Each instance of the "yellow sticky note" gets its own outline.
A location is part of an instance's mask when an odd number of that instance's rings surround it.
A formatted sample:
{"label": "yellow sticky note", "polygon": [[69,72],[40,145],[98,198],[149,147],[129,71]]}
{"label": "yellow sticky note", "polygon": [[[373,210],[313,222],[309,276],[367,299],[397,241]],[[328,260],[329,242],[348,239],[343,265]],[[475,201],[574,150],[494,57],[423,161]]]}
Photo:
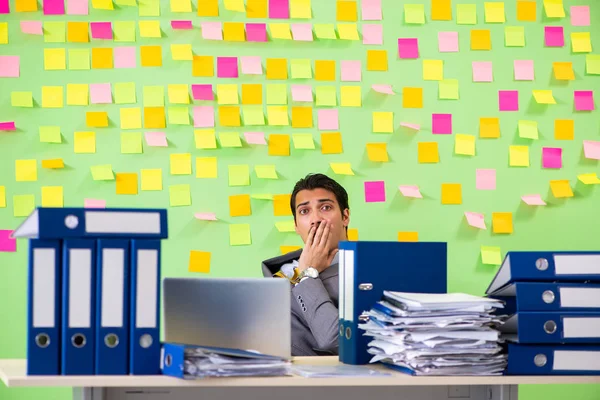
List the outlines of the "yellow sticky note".
{"label": "yellow sticky note", "polygon": [[473,29],[471,32],[471,50],[491,50],[491,37],[490,30],[486,30]]}
{"label": "yellow sticky note", "polygon": [[219,140],[221,144],[221,147],[225,148],[232,147],[242,147],[242,143],[238,132],[221,132],[219,135]]}
{"label": "yellow sticky note", "polygon": [[193,59],[192,44],[170,44],[172,59],[178,61],[192,61]]}
{"label": "yellow sticky note", "polygon": [[147,45],[145,46],[140,46],[140,58],[142,67],[158,67],[162,66],[162,46],[153,46]]}
{"label": "yellow sticky note", "polygon": [[454,100],[459,99],[459,90],[458,79],[445,79],[438,82],[438,95],[440,99],[450,99]]}
{"label": "yellow sticky note", "polygon": [[244,23],[240,22],[223,22],[223,41],[244,42],[245,40],[245,30]]}
{"label": "yellow sticky note", "polygon": [[[242,93],[242,104],[247,105],[255,105],[262,104],[262,84],[243,84],[241,89]],[[235,94],[237,100],[237,88]]]}
{"label": "yellow sticky note", "polygon": [[366,146],[367,154],[370,161],[379,162],[388,162],[389,160],[387,149],[387,143],[367,143]]}
{"label": "yellow sticky note", "polygon": [[69,49],[68,54],[68,66],[69,70],[90,70],[91,66],[90,59],[90,53],[89,49],[84,48],[82,49]]}
{"label": "yellow sticky note", "polygon": [[11,91],[11,106],[16,107],[25,107],[29,108],[33,107],[33,99],[32,92],[22,91]]}
{"label": "yellow sticky note", "polygon": [[357,21],[357,5],[356,1],[342,0],[337,0],[336,15],[336,21],[348,21],[350,22]]}
{"label": "yellow sticky note", "polygon": [[251,197],[252,199],[267,200],[271,200],[273,199],[273,195],[269,194],[252,194]]}
{"label": "yellow sticky note", "polygon": [[168,98],[170,103],[175,104],[190,104],[188,89],[188,84],[168,84]]}
{"label": "yellow sticky note", "polygon": [[113,180],[115,179],[112,168],[112,164],[105,164],[92,166],[90,168],[93,180]]}
{"label": "yellow sticky note", "polygon": [[248,165],[229,165],[228,168],[229,186],[250,186],[250,174]]}
{"label": "yellow sticky note", "polygon": [[114,6],[112,0],[93,0],[91,1],[93,9],[110,10],[114,10]]}
{"label": "yellow sticky note", "polygon": [[61,108],[64,106],[63,91],[63,86],[42,86],[42,108]]}
{"label": "yellow sticky note", "polygon": [[0,208],[5,208],[6,206],[6,190],[5,186],[0,186]]}
{"label": "yellow sticky note", "polygon": [[359,239],[358,229],[356,228],[349,228],[347,231],[348,242],[349,241],[358,241]]}
{"label": "yellow sticky note", "polygon": [[455,154],[475,156],[475,136],[466,134],[455,134]]}
{"label": "yellow sticky note", "polygon": [[[303,247],[299,246],[291,246],[281,245],[280,247],[280,251],[282,255],[290,253],[301,249]],[[293,1],[295,0],[291,0]]]}
{"label": "yellow sticky note", "polygon": [[485,16],[485,23],[505,23],[505,15],[504,2],[484,2]]}
{"label": "yellow sticky note", "polygon": [[267,11],[267,0],[247,0],[246,9],[246,18],[268,18]]}
{"label": "yellow sticky note", "polygon": [[552,18],[565,18],[565,13],[562,0],[544,0],[544,9],[547,17]]}
{"label": "yellow sticky note", "polygon": [[229,201],[230,217],[248,216],[252,215],[251,214],[251,209],[250,196],[247,194],[243,194],[241,195],[233,195],[229,196]]}
{"label": "yellow sticky note", "polygon": [[462,204],[462,189],[461,184],[449,183],[443,183],[441,186],[441,190],[442,204]]}
{"label": "yellow sticky note", "polygon": [[223,126],[234,127],[240,126],[240,121],[239,106],[220,106],[218,110],[219,116],[219,124]]}
{"label": "yellow sticky note", "polygon": [[49,169],[60,169],[64,168],[64,163],[63,159],[59,158],[57,159],[48,159],[42,160],[42,168]]}
{"label": "yellow sticky note", "polygon": [[0,44],[7,44],[9,43],[8,32],[8,23],[6,22],[0,22]]}
{"label": "yellow sticky note", "polygon": [[500,137],[500,127],[499,118],[493,117],[480,117],[480,123],[479,134],[480,138],[496,138]]}
{"label": "yellow sticky note", "polygon": [[381,111],[378,112],[376,111],[372,113],[372,128],[374,133],[393,133],[394,129],[394,125],[393,112]]}
{"label": "yellow sticky note", "polygon": [[217,94],[218,104],[230,105],[234,105],[239,104],[238,95],[238,84],[217,84],[216,87]]}
{"label": "yellow sticky note", "polygon": [[263,179],[278,179],[278,176],[275,165],[256,165],[255,168],[255,172],[258,178]]}
{"label": "yellow sticky note", "polygon": [[388,69],[387,50],[367,50],[367,71],[387,71]]}
{"label": "yellow sticky note", "polygon": [[572,51],[575,53],[587,52],[588,53],[592,51],[591,39],[590,32],[572,32],[571,35]]}
{"label": "yellow sticky note", "polygon": [[482,263],[488,265],[501,265],[502,263],[501,248],[494,246],[481,246],[480,250],[481,254]]}
{"label": "yellow sticky note", "polygon": [[161,38],[161,34],[160,21],[156,20],[148,20],[146,21],[139,21],[139,29],[140,37],[145,38]]}
{"label": "yellow sticky note", "polygon": [[554,127],[554,138],[557,140],[574,140],[574,120],[555,120]]}
{"label": "yellow sticky note", "polygon": [[509,166],[529,167],[530,164],[529,159],[529,148],[526,146],[511,145],[509,148]]}
{"label": "yellow sticky note", "polygon": [[451,0],[431,0],[431,19],[433,20],[448,21],[452,19]]}
{"label": "yellow sticky note", "polygon": [[89,95],[89,89],[88,84],[67,84],[67,105],[81,105],[86,106],[90,102],[88,101]]}
{"label": "yellow sticky note", "polygon": [[[113,21],[113,34],[115,42],[136,42],[136,32],[135,34],[136,26],[135,21]],[[140,6],[142,9],[145,1],[140,1]]]}
{"label": "yellow sticky note", "polygon": [[331,133],[321,133],[321,140],[322,154],[339,154],[343,152],[342,140],[341,133],[337,132]]}
{"label": "yellow sticky note", "polygon": [[340,89],[341,107],[361,107],[362,103],[361,86],[341,86]]}
{"label": "yellow sticky note", "polygon": [[267,106],[267,116],[268,124],[272,126],[289,126],[288,107],[286,106]]}
{"label": "yellow sticky note", "polygon": [[274,216],[287,216],[292,215],[292,210],[291,212],[290,206],[291,194],[278,194],[273,196]]}
{"label": "yellow sticky note", "polygon": [[295,149],[306,149],[311,150],[315,149],[315,147],[314,140],[312,134],[308,133],[304,134],[293,134],[292,136],[293,144]]}
{"label": "yellow sticky note", "polygon": [[443,67],[443,60],[423,60],[423,80],[444,80]]}
{"label": "yellow sticky note", "polygon": [[311,4],[311,0],[290,0],[290,18],[299,19],[312,19]]}
{"label": "yellow sticky note", "polygon": [[13,195],[13,215],[16,217],[26,217],[30,215],[34,211],[35,207],[35,199],[34,195]]}
{"label": "yellow sticky note", "polygon": [[577,176],[578,180],[587,185],[594,184],[600,184],[600,180],[598,177],[597,173],[588,173],[584,174],[581,174]]}
{"label": "yellow sticky note", "polygon": [[62,48],[44,48],[44,70],[66,70],[66,49]]}
{"label": "yellow sticky note", "polygon": [[229,226],[230,246],[247,245],[251,245],[251,233],[249,224],[230,224]]}
{"label": "yellow sticky note", "polygon": [[59,126],[39,126],[39,132],[40,142],[47,143],[62,143],[62,138],[60,128]]}
{"label": "yellow sticky note", "polygon": [[178,154],[170,154],[170,173],[173,175],[189,175],[192,173],[191,158],[191,153],[182,153]]}
{"label": "yellow sticky note", "polygon": [[477,24],[477,8],[476,4],[457,4],[457,24],[472,25]]}
{"label": "yellow sticky note", "polygon": [[418,163],[439,163],[439,158],[438,143],[436,142],[418,142]]}
{"label": "yellow sticky note", "polygon": [[37,161],[34,159],[29,159],[25,160],[15,160],[15,173],[17,182],[32,181],[37,181]]}
{"label": "yellow sticky note", "polygon": [[533,139],[538,139],[539,137],[538,126],[537,121],[519,120],[518,123],[519,136],[522,138]]}
{"label": "yellow sticky note", "polygon": [[403,108],[423,108],[423,88],[419,87],[404,87],[403,90]]}
{"label": "yellow sticky note", "polygon": [[74,133],[74,152],[77,153],[87,154],[96,152],[96,147],[95,132],[87,131],[80,131]]}
{"label": "yellow sticky note", "polygon": [[121,154],[139,154],[143,152],[142,138],[142,134],[138,132],[121,132]]}
{"label": "yellow sticky note", "polygon": [[574,196],[573,192],[571,188],[569,180],[551,180],[550,183],[551,190],[555,198],[566,198]]}
{"label": "yellow sticky note", "polygon": [[492,221],[493,233],[504,233],[508,234],[513,233],[513,227],[512,212],[492,212]]}
{"label": "yellow sticky note", "polygon": [[266,63],[266,76],[268,80],[288,80],[287,61],[285,58],[267,58]]}
{"label": "yellow sticky note", "polygon": [[43,26],[44,42],[49,43],[58,43],[65,42],[65,30],[66,26],[65,22],[59,21],[49,21],[47,20],[43,22]]}
{"label": "yellow sticky note", "polygon": [[290,150],[289,135],[285,134],[270,134],[268,138],[268,156],[290,156]]}
{"label": "yellow sticky note", "polygon": [[525,47],[525,31],[523,26],[518,27],[512,26],[506,26],[505,29],[505,46],[510,47]]}
{"label": "yellow sticky note", "polygon": [[169,124],[178,125],[190,125],[190,121],[187,106],[170,106],[168,109],[168,116]]}
{"label": "yellow sticky note", "polygon": [[289,220],[281,221],[276,221],[275,225],[278,231],[283,233],[288,232],[294,232],[295,230],[295,223],[293,219]]}
{"label": "yellow sticky note", "polygon": [[269,23],[269,30],[271,34],[271,38],[273,39],[292,40],[292,36],[289,23]]}
{"label": "yellow sticky note", "polygon": [[195,130],[194,133],[195,145],[197,149],[217,149],[216,137],[214,129],[207,129],[205,130]]}
{"label": "yellow sticky note", "polygon": [[138,177],[137,173],[116,173],[116,194],[131,195],[138,195]]}
{"label": "yellow sticky note", "polygon": [[560,80],[575,80],[574,72],[572,66],[572,62],[553,62],[553,70],[555,79]]}
{"label": "yellow sticky note", "polygon": [[91,48],[91,55],[92,61],[91,65],[92,69],[113,69],[113,48]]}
{"label": "yellow sticky note", "polygon": [[42,186],[41,191],[42,207],[63,207],[63,186]]}
{"label": "yellow sticky note", "polygon": [[86,123],[87,127],[108,127],[109,122],[108,117],[108,113],[104,111],[100,112],[101,111],[87,111],[86,114]]}
{"label": "yellow sticky note", "polygon": [[418,242],[418,232],[398,232],[397,237],[399,242]]}
{"label": "yellow sticky note", "polygon": [[268,105],[287,105],[288,101],[287,94],[287,84],[267,84],[267,92],[266,96]]}
{"label": "yellow sticky note", "polygon": [[589,54],[587,55],[586,56],[586,73],[590,75],[600,75],[600,55],[597,55]]}
{"label": "yellow sticky note", "polygon": [[525,22],[536,22],[536,8],[537,8],[535,0],[517,0],[517,20]]}
{"label": "yellow sticky note", "polygon": [[218,17],[219,13],[218,0],[198,0],[197,9],[197,15],[204,17]]}
{"label": "yellow sticky note", "polygon": [[191,199],[190,184],[178,184],[176,185],[170,185],[169,190],[170,206],[174,207],[179,206],[190,206],[192,203]]}
{"label": "yellow sticky note", "polygon": [[315,36],[319,39],[329,39],[336,40],[337,38],[335,31],[334,25],[332,24],[319,24],[317,22],[314,26]]}
{"label": "yellow sticky note", "polygon": [[352,169],[351,164],[352,163],[337,163],[331,162],[330,165],[331,169],[333,170],[335,174],[340,175],[355,175]]}
{"label": "yellow sticky note", "polygon": [[213,179],[218,178],[218,170],[217,157],[196,157],[196,178]]}
{"label": "yellow sticky note", "polygon": [[120,125],[121,129],[139,129],[142,127],[141,120],[141,109],[138,107],[133,107],[129,108],[120,108]]}
{"label": "yellow sticky note", "polygon": [[337,27],[340,39],[345,40],[357,41],[360,39],[359,36],[356,23],[338,23]]}
{"label": "yellow sticky note", "polygon": [[553,96],[552,90],[533,90],[533,95],[535,99],[538,104],[556,104],[556,101]]}
{"label": "yellow sticky note", "polygon": [[210,268],[211,254],[210,252],[191,250],[190,254],[188,266],[188,271],[191,272],[202,273],[206,273],[206,274],[210,273]]}
{"label": "yellow sticky note", "polygon": [[170,6],[171,12],[176,13],[183,13],[192,12],[192,5],[190,0],[170,0]]}

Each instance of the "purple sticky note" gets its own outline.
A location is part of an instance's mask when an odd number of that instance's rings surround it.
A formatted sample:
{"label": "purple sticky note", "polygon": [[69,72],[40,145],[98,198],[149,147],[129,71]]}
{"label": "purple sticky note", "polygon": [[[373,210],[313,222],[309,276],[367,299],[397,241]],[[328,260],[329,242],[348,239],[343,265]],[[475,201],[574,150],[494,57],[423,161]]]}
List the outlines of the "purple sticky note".
{"label": "purple sticky note", "polygon": [[295,23],[297,24],[291,24],[291,28],[292,36],[293,40],[298,41],[313,41],[312,24],[301,24]]}
{"label": "purple sticky note", "polygon": [[571,18],[571,22],[572,26],[590,26],[590,6],[571,6],[570,10]]}
{"label": "purple sticky note", "polygon": [[172,20],[171,22],[171,26],[173,30],[188,30],[193,29],[192,21],[190,20]]}
{"label": "purple sticky note", "polygon": [[168,143],[167,141],[165,132],[145,132],[145,138],[146,142],[149,146],[156,147],[168,147]]}
{"label": "purple sticky note", "polygon": [[289,19],[289,0],[269,0],[268,10],[269,18],[272,19]]}
{"label": "purple sticky note", "polygon": [[418,42],[418,38],[398,38],[398,46],[399,58],[404,59],[416,59],[419,57]]}
{"label": "purple sticky note", "polygon": [[493,65],[491,61],[486,61],[482,62],[474,61],[472,64],[472,73],[474,82],[493,82]]}
{"label": "purple sticky note", "polygon": [[385,181],[368,181],[364,182],[365,202],[385,202],[386,198],[385,189]]}
{"label": "purple sticky note", "polygon": [[106,208],[106,200],[98,199],[91,199],[87,198],[85,199],[84,200],[84,208]]}
{"label": "purple sticky note", "polygon": [[88,15],[89,13],[89,7],[88,0],[67,0],[67,14],[72,15]]}
{"label": "purple sticky note", "polygon": [[533,81],[535,77],[534,70],[534,60],[514,60],[514,74],[515,80],[528,81]]}
{"label": "purple sticky note", "polygon": [[13,121],[9,121],[7,122],[0,122],[0,131],[15,131],[16,129],[15,122]]}
{"label": "purple sticky note", "polygon": [[193,100],[201,100],[214,101],[214,95],[213,91],[212,84],[193,84],[191,85]]}
{"label": "purple sticky note", "polygon": [[242,56],[240,59],[242,73],[250,75],[262,75],[263,73],[261,57],[259,56]]}
{"label": "purple sticky note", "polygon": [[545,46],[550,47],[564,47],[564,38],[563,27],[549,26],[545,26]]}
{"label": "purple sticky note", "polygon": [[518,111],[519,107],[518,95],[518,91],[514,90],[501,90],[498,92],[499,100],[499,111]]}
{"label": "purple sticky note", "polygon": [[43,14],[46,15],[64,15],[65,11],[64,0],[43,0]]}
{"label": "purple sticky note", "polygon": [[[382,20],[382,13],[381,0],[361,0],[361,6],[362,20],[365,21],[378,20]],[[364,24],[363,27],[364,29]]]}
{"label": "purple sticky note", "polygon": [[291,85],[292,100],[298,102],[313,102],[312,88],[310,85]]}
{"label": "purple sticky note", "polygon": [[20,73],[20,60],[19,56],[4,56],[0,55],[0,77],[19,77]]}
{"label": "purple sticky note", "polygon": [[357,60],[341,60],[341,81],[352,82],[360,82],[362,78],[361,71],[361,62]]}
{"label": "purple sticky note", "polygon": [[562,168],[562,148],[542,147],[542,168],[555,168],[559,169]]}
{"label": "purple sticky note", "polygon": [[593,159],[600,160],[600,141],[595,141],[585,140],[583,141],[584,153],[585,157],[589,159]]}
{"label": "purple sticky note", "polygon": [[10,12],[9,4],[9,0],[0,0],[0,14],[9,14]]}
{"label": "purple sticky note", "polygon": [[595,107],[594,106],[593,91],[574,91],[574,97],[575,107],[576,111],[593,111]]}
{"label": "purple sticky note", "polygon": [[452,134],[452,114],[432,114],[432,134]]}
{"label": "purple sticky note", "polygon": [[319,109],[318,112],[318,130],[338,130],[339,126],[338,109]]}
{"label": "purple sticky note", "polygon": [[476,169],[476,190],[496,190],[496,169]]}
{"label": "purple sticky note", "polygon": [[43,35],[42,22],[43,21],[21,21],[20,24],[21,29],[22,33],[36,35]]}
{"label": "purple sticky note", "polygon": [[136,48],[132,46],[125,46],[123,47],[116,47],[113,49],[114,53],[114,69],[136,68]]}
{"label": "purple sticky note", "polygon": [[450,31],[448,32],[438,32],[438,46],[439,52],[459,52],[458,32],[454,31]]}
{"label": "purple sticky note", "polygon": [[90,96],[90,100],[91,104],[112,104],[111,87],[111,83],[101,83],[97,84],[89,84]]}
{"label": "purple sticky note", "polygon": [[247,143],[250,144],[263,145],[267,145],[267,143],[265,137],[264,132],[244,132],[244,136]]}
{"label": "purple sticky note", "polygon": [[15,252],[16,250],[16,239],[10,238],[10,234],[11,235],[13,231],[11,230],[0,230],[0,252]]}
{"label": "purple sticky note", "polygon": [[201,26],[202,38],[208,40],[219,40],[219,41],[223,40],[222,27],[222,22],[201,22]]}
{"label": "purple sticky note", "polygon": [[211,128],[215,126],[214,111],[213,106],[197,106],[193,108],[194,123],[194,127],[201,128]]}
{"label": "purple sticky note", "polygon": [[267,38],[266,23],[245,23],[246,31],[246,40],[249,42],[267,42]]}
{"label": "purple sticky note", "polygon": [[112,26],[111,22],[91,22],[90,24],[91,34],[93,39],[100,39],[113,40]]}
{"label": "purple sticky note", "polygon": [[368,45],[383,45],[383,26],[380,24],[363,24],[362,27],[363,40],[363,44]]}
{"label": "purple sticky note", "polygon": [[237,57],[217,57],[217,77],[222,78],[238,78],[238,64]]}

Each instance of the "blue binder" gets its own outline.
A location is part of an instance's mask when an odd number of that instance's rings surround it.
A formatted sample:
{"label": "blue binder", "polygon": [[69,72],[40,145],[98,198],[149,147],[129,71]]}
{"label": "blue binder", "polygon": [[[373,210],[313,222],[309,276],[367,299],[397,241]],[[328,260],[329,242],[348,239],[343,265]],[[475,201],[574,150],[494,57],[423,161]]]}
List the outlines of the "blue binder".
{"label": "blue binder", "polygon": [[129,251],[130,242],[126,240],[108,239],[98,239],[97,244],[96,309],[96,317],[95,374],[100,375],[128,375],[129,317],[129,292],[130,288],[129,275],[130,264]]}
{"label": "blue binder", "polygon": [[30,239],[29,245],[28,283],[27,350],[27,375],[60,375],[60,355],[61,287],[61,242],[57,240],[44,240]]}
{"label": "blue binder", "polygon": [[563,345],[559,346],[551,345],[529,345],[508,343],[507,347],[508,351],[508,363],[505,375],[600,375],[600,346],[596,345]]}
{"label": "blue binder", "polygon": [[95,291],[95,250],[96,244],[94,240],[82,239],[68,239],[63,242],[63,276],[62,326],[61,371],[63,375],[94,375]]}
{"label": "blue binder", "polygon": [[600,344],[600,312],[527,312],[519,312],[509,317],[503,325],[498,328],[503,334],[502,336],[508,340],[520,343],[531,344],[558,343],[575,343]]}
{"label": "blue binder", "polygon": [[338,245],[340,256],[339,289],[340,293],[338,310],[340,314],[339,351],[339,361],[348,364],[366,364],[373,357],[367,353],[367,346],[371,338],[364,335],[358,328],[358,323],[364,319],[363,313],[371,309],[374,304],[381,299],[384,290],[410,292],[447,293],[447,244],[442,242],[395,242],[343,241]]}
{"label": "blue binder", "polygon": [[488,295],[511,283],[523,281],[552,282],[580,282],[585,281],[600,282],[600,252],[584,251],[569,252],[565,251],[557,252],[512,251],[507,253],[503,262],[496,275],[486,291]]}
{"label": "blue binder", "polygon": [[135,375],[151,375],[160,373],[160,324],[159,311],[160,289],[160,262],[161,244],[159,240],[131,240],[131,262],[130,337],[129,360],[129,373]]}
{"label": "blue binder", "polygon": [[490,294],[489,297],[500,299],[505,302],[505,308],[497,310],[500,314],[512,314],[522,311],[591,311],[600,312],[600,284],[584,283],[527,282],[515,282]]}
{"label": "blue binder", "polygon": [[13,233],[12,237],[19,237],[49,239],[84,238],[146,238],[151,239],[168,238],[167,213],[166,209],[130,209],[122,208],[100,209],[70,208],[37,208],[30,215]]}

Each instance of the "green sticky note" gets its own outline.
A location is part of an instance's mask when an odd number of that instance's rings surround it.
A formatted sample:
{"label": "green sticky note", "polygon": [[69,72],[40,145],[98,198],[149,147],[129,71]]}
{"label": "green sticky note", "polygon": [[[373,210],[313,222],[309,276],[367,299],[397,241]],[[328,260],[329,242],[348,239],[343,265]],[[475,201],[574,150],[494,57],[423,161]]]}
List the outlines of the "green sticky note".
{"label": "green sticky note", "polygon": [[49,143],[62,143],[62,138],[60,128],[59,126],[40,126],[39,129],[40,142]]}
{"label": "green sticky note", "polygon": [[92,175],[93,180],[113,180],[115,179],[111,164],[101,165],[91,166],[90,168]]}
{"label": "green sticky note", "polygon": [[586,72],[587,74],[596,75],[600,75],[600,55],[589,54],[587,55],[586,56]]}
{"label": "green sticky note", "polygon": [[291,79],[312,79],[312,74],[311,59],[291,59]]}
{"label": "green sticky note", "polygon": [[475,25],[477,22],[476,8],[476,4],[457,4],[457,24],[462,24]]}
{"label": "green sticky note", "polygon": [[481,255],[483,264],[492,265],[501,265],[502,263],[501,248],[493,246],[481,246]]}
{"label": "green sticky note", "polygon": [[140,0],[138,6],[139,12],[139,16],[160,16],[160,4],[159,0]]}
{"label": "green sticky note", "polygon": [[68,49],[68,70],[90,70],[90,49]]}
{"label": "green sticky note", "polygon": [[337,39],[334,26],[333,24],[314,24],[314,30],[315,34],[318,39]]}
{"label": "green sticky note", "polygon": [[425,24],[425,13],[423,4],[404,4],[404,22],[408,24]]}
{"label": "green sticky note", "polygon": [[229,186],[250,186],[250,174],[248,165],[229,165],[228,168],[229,182]]}
{"label": "green sticky note", "polygon": [[253,199],[264,200],[273,200],[273,195],[271,194],[251,194],[251,198]]}
{"label": "green sticky note", "polygon": [[137,6],[136,0],[113,0],[115,4],[122,6],[133,6],[133,7]]}
{"label": "green sticky note", "polygon": [[242,143],[238,132],[223,132],[219,134],[219,138],[221,146],[222,147],[242,147]]}
{"label": "green sticky note", "polygon": [[133,104],[137,103],[136,92],[135,82],[120,82],[113,85],[114,91],[114,98],[115,104]]}
{"label": "green sticky note", "polygon": [[33,107],[33,101],[32,92],[20,91],[12,91],[11,94],[11,105],[14,107]]}
{"label": "green sticky note", "polygon": [[287,84],[267,84],[267,105],[287,105],[288,100],[287,93]]}
{"label": "green sticky note", "polygon": [[523,26],[506,26],[505,29],[505,47],[525,47],[525,34]]}
{"label": "green sticky note", "polygon": [[[135,25],[135,21],[113,21],[113,33],[115,42],[135,42],[136,40]],[[141,8],[141,1],[140,6]]]}
{"label": "green sticky note", "polygon": [[32,213],[35,208],[35,199],[34,195],[13,195],[13,215],[16,217],[27,217]]}
{"label": "green sticky note", "polygon": [[245,126],[246,125],[265,125],[265,119],[262,105],[246,105],[242,107],[242,113]]}
{"label": "green sticky note", "polygon": [[445,79],[440,81],[439,82],[439,99],[459,99],[459,92],[458,79]]}
{"label": "green sticky note", "polygon": [[139,154],[143,152],[142,145],[142,134],[139,132],[122,132],[121,135],[121,154]]}
{"label": "green sticky note", "polygon": [[255,168],[255,172],[258,178],[263,179],[278,179],[278,175],[277,174],[275,165],[256,165]]}
{"label": "green sticky note", "polygon": [[170,185],[169,188],[170,206],[189,206],[192,204],[191,199],[190,184],[179,184],[177,185]]}
{"label": "green sticky note", "polygon": [[189,116],[188,107],[184,106],[169,106],[168,109],[168,118],[169,124],[180,125],[190,125],[190,120]]}
{"label": "green sticky note", "polygon": [[251,245],[251,233],[249,224],[230,224],[229,226],[230,246],[245,245]]}
{"label": "green sticky note", "polygon": [[143,86],[143,103],[144,107],[164,107],[164,101],[165,93],[164,86]]}
{"label": "green sticky note", "polygon": [[66,42],[66,22],[55,22],[47,21],[43,23],[44,42],[49,43],[62,43]]}
{"label": "green sticky note", "polygon": [[535,139],[539,138],[538,126],[537,121],[519,120],[518,123],[519,136],[522,138]]}
{"label": "green sticky note", "polygon": [[309,133],[305,133],[307,134],[292,134],[292,138],[294,147],[296,149],[308,149],[312,150],[315,149],[315,145],[313,136]]}
{"label": "green sticky note", "polygon": [[278,221],[274,224],[279,232],[294,232],[295,230],[295,223],[293,219],[292,220]]}
{"label": "green sticky note", "polygon": [[335,86],[316,86],[316,106],[337,106],[337,97],[336,90]]}

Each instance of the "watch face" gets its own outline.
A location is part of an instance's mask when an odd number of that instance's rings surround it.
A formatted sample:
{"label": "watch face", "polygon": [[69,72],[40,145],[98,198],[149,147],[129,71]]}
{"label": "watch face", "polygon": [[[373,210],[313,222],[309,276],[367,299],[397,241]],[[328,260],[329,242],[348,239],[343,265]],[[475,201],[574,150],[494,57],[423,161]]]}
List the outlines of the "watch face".
{"label": "watch face", "polygon": [[309,267],[306,271],[306,275],[310,277],[311,278],[317,278],[318,276],[318,272],[315,268],[311,267]]}

